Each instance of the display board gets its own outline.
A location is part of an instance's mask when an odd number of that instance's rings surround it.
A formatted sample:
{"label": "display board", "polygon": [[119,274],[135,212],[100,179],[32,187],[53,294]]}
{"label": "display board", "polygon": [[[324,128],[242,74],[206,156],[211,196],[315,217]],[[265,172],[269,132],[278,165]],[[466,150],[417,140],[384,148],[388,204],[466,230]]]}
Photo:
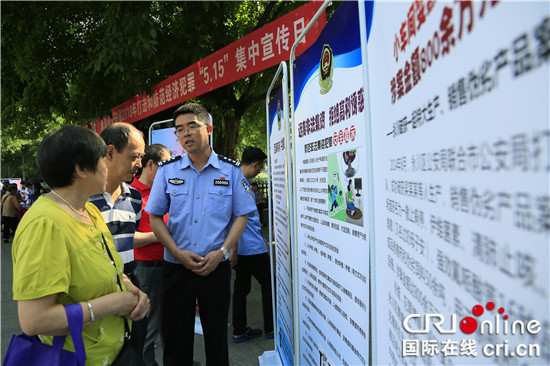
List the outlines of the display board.
{"label": "display board", "polygon": [[21,186],[22,179],[20,178],[2,178],[1,181],[3,181],[7,180],[9,183],[10,184],[15,184],[17,185],[17,189],[20,190],[22,189],[22,184]]}
{"label": "display board", "polygon": [[154,144],[156,143],[161,144],[169,148],[171,152],[172,157],[183,155],[185,151],[182,146],[174,132],[175,131],[174,127],[167,127],[169,128],[155,129],[151,130],[151,139],[150,144]]}
{"label": "display board", "polygon": [[374,364],[461,364],[550,364],[549,295],[550,166],[549,91],[550,23],[548,2],[453,1],[375,2],[368,48],[374,175],[375,247],[374,290],[376,327]]}
{"label": "display board", "polygon": [[[279,89],[269,104],[268,112],[270,125],[269,131],[270,165],[272,184],[272,224],[275,247],[275,267],[276,321],[277,333],[276,346],[283,365],[294,365],[294,352],[293,341],[294,337],[293,324],[293,288],[291,278],[292,269],[291,264],[291,258],[289,206],[290,201],[287,190],[289,183],[287,152],[288,140],[285,133],[288,121],[284,114],[284,106],[288,104],[288,98],[284,100],[282,89]],[[287,81],[282,84],[287,85]]]}
{"label": "display board", "polygon": [[299,327],[299,351],[297,365],[363,365],[369,363],[369,270],[368,199],[366,195],[367,173],[365,115],[366,111],[357,2],[344,2],[333,15],[315,44],[297,58],[290,70],[294,73],[294,101],[293,127],[295,174],[296,233],[298,281]]}

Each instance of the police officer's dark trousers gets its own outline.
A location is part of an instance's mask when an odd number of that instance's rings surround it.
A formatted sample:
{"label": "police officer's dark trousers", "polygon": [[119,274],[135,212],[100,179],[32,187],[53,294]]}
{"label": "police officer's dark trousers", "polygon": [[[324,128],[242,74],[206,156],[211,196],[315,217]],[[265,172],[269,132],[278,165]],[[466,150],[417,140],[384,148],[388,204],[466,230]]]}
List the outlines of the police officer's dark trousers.
{"label": "police officer's dark trousers", "polygon": [[204,336],[206,360],[207,366],[225,366],[229,364],[227,338],[231,272],[229,261],[220,262],[215,271],[206,276],[200,276],[187,269],[182,265],[164,262],[163,267],[163,283],[164,299],[162,315],[161,331],[165,345],[163,360],[165,366],[193,366],[193,351],[196,299],[198,299],[199,310]]}

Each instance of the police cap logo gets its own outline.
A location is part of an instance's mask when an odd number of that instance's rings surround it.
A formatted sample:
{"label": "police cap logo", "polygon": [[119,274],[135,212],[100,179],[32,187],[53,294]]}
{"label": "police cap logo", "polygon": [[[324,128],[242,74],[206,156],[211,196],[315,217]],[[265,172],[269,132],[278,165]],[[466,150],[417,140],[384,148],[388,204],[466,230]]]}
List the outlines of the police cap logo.
{"label": "police cap logo", "polygon": [[168,181],[170,184],[176,185],[180,185],[184,184],[184,180],[179,178],[172,178],[168,179]]}

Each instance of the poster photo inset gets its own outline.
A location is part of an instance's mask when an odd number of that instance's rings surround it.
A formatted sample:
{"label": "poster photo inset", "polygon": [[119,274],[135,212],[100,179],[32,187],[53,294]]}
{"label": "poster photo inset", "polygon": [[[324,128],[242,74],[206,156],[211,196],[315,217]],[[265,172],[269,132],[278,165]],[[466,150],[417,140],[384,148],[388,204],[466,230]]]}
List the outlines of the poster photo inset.
{"label": "poster photo inset", "polygon": [[[328,216],[330,218],[349,223],[359,226],[363,226],[363,210],[362,189],[363,185],[362,178],[356,175],[357,169],[346,163],[343,158],[344,152],[329,154],[327,158],[328,166],[328,175],[327,179],[328,189]],[[352,178],[347,176],[346,171],[351,168],[353,172]],[[355,156],[355,149],[351,155]]]}

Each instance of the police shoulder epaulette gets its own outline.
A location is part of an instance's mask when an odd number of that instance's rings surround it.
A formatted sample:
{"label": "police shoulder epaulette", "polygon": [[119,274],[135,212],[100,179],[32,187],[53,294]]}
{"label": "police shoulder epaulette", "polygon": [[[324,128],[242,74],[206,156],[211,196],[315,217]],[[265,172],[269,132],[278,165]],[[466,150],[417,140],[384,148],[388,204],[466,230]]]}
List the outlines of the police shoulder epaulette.
{"label": "police shoulder epaulette", "polygon": [[240,167],[241,163],[232,159],[229,158],[222,155],[218,155],[219,160],[220,160],[233,165],[237,167]]}
{"label": "police shoulder epaulette", "polygon": [[163,161],[158,164],[160,168],[161,167],[171,163],[175,162],[181,159],[181,155],[180,155],[173,158]]}

